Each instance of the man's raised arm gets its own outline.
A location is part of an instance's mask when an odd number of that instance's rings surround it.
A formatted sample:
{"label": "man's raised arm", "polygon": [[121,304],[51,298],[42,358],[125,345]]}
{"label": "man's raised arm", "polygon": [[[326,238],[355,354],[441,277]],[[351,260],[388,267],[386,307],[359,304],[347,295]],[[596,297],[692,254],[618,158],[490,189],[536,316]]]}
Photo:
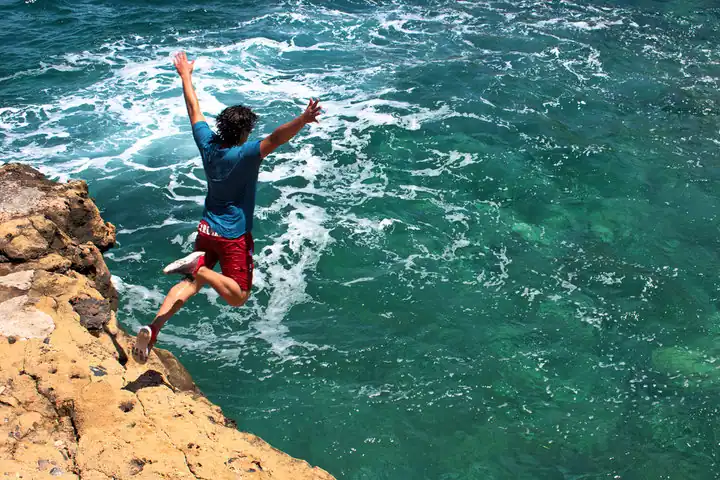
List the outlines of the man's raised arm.
{"label": "man's raised arm", "polygon": [[260,148],[261,158],[265,157],[281,145],[288,142],[292,138],[307,124],[312,122],[319,123],[317,118],[321,112],[321,108],[319,104],[319,100],[314,99],[310,99],[309,103],[304,112],[293,120],[275,129],[272,134],[261,141]]}
{"label": "man's raised arm", "polygon": [[198,99],[194,88],[192,84],[192,73],[195,61],[189,62],[184,52],[179,52],[173,57],[173,62],[182,81],[183,91],[189,117],[192,125],[201,121],[205,121],[205,118],[201,112]]}

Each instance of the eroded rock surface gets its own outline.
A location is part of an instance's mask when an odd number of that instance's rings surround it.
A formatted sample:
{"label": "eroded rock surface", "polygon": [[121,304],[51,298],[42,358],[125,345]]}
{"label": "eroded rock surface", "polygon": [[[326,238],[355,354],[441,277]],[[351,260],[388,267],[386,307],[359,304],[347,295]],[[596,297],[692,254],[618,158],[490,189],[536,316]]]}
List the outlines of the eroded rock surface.
{"label": "eroded rock surface", "polygon": [[109,480],[114,479],[333,479],[327,472],[278,451],[256,436],[243,433],[198,391],[189,374],[171,353],[157,348],[144,366],[133,361],[129,354],[133,338],[118,328],[116,313],[117,296],[101,253],[113,245],[115,228],[102,220],[82,181],[59,185],[49,181],[33,169],[17,165],[0,166],[0,478]]}

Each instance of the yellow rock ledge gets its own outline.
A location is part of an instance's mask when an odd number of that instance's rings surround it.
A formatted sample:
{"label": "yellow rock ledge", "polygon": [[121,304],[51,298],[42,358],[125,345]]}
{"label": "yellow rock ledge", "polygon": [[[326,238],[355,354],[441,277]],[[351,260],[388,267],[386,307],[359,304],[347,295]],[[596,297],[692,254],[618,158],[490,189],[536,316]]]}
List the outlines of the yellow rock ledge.
{"label": "yellow rock ledge", "polygon": [[0,166],[0,478],[109,480],[114,479],[333,479],[326,471],[278,451],[258,437],[241,431],[199,392],[188,373],[171,353],[158,348],[144,366],[128,358],[133,338],[119,329],[116,318],[117,296],[101,253],[114,245],[116,228],[102,220],[84,182],[54,183],[28,166],[13,164]]}

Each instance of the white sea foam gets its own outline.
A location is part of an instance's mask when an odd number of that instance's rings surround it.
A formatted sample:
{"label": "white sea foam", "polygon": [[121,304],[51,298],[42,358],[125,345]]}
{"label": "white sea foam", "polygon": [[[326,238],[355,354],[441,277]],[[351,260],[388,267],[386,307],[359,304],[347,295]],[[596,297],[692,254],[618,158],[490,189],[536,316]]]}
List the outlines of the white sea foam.
{"label": "white sea foam", "polygon": [[289,188],[281,188],[281,198],[270,206],[270,210],[279,212],[291,207],[290,212],[280,220],[284,233],[272,239],[272,243],[257,253],[257,262],[264,268],[256,270],[256,285],[259,292],[267,292],[269,297],[266,308],[254,304],[256,322],[252,322],[252,328],[257,332],[257,336],[267,341],[277,355],[285,357],[289,355],[289,349],[294,346],[313,348],[312,344],[300,344],[288,336],[288,327],[282,323],[293,306],[306,302],[311,299],[306,292],[307,281],[306,277],[314,268],[326,248],[332,241],[330,232],[324,224],[327,220],[327,215],[324,209],[314,205],[303,203],[299,196],[292,196],[293,191]]}
{"label": "white sea foam", "polygon": [[120,295],[133,299],[128,302],[123,302],[123,312],[128,320],[134,320],[134,327],[138,327],[142,324],[147,324],[149,319],[151,320],[165,297],[165,293],[160,291],[157,287],[149,288],[145,286],[126,283],[120,277],[113,275],[112,280],[113,284]]}
{"label": "white sea foam", "polygon": [[193,231],[185,237],[185,236],[179,234],[174,237],[170,240],[170,243],[180,245],[183,252],[188,253],[192,252],[197,236],[197,231]]}
{"label": "white sea foam", "polygon": [[350,286],[354,284],[359,283],[369,282],[374,280],[374,277],[362,277],[344,283],[341,285],[346,286]]}
{"label": "white sea foam", "polygon": [[137,262],[141,261],[146,250],[142,247],[139,251],[131,252],[126,255],[122,256],[118,256],[113,252],[108,252],[104,254],[105,258],[108,258],[116,262],[123,262],[130,261]]}
{"label": "white sea foam", "polygon": [[[549,17],[545,9],[533,20],[523,13],[507,14],[504,29],[515,35],[520,28],[542,30],[554,41],[542,53],[483,49],[480,39],[489,34],[485,17],[471,13],[476,7],[496,11],[496,6],[457,2],[462,8],[444,7],[432,10],[403,5],[381,6],[368,13],[352,13],[301,4],[294,11],[258,16],[223,32],[203,31],[177,35],[178,44],[139,37],[108,42],[94,49],[48,59],[47,63],[0,79],[2,86],[23,77],[93,68],[103,72],[94,83],[41,104],[18,104],[0,108],[3,160],[21,160],[41,167],[45,172],[62,179],[90,173],[105,176],[135,171],[164,179],[140,184],[149,189],[160,189],[173,207],[199,210],[204,198],[204,183],[197,173],[202,164],[193,146],[179,84],[169,59],[174,49],[181,45],[196,59],[195,87],[209,122],[228,102],[254,104],[262,117],[276,107],[285,112],[300,112],[308,97],[321,96],[326,111],[320,124],[304,130],[296,143],[265,160],[259,179],[272,186],[272,204],[257,206],[258,219],[277,226],[280,233],[257,242],[268,245],[256,252],[255,295],[242,310],[227,309],[212,290],[202,291],[221,310],[222,321],[237,322],[248,328],[223,338],[223,359],[234,362],[249,338],[261,338],[281,360],[321,347],[296,341],[287,322],[294,307],[312,300],[307,287],[319,261],[329,252],[334,228],[344,228],[358,245],[379,246],[392,234],[428,228],[420,222],[405,222],[396,215],[357,210],[370,200],[386,197],[391,203],[422,199],[441,212],[453,233],[441,251],[432,251],[422,244],[410,255],[397,255],[409,278],[434,276],[423,262],[448,263],[478,244],[467,232],[479,216],[468,205],[451,203],[434,181],[447,175],[459,180],[482,161],[478,155],[440,144],[427,144],[424,159],[395,149],[395,165],[378,156],[376,134],[421,133],[422,129],[452,119],[476,120],[479,129],[487,125],[513,130],[507,112],[537,114],[529,105],[506,105],[489,91],[475,92],[483,109],[473,111],[448,98],[411,100],[415,86],[400,86],[409,71],[435,63],[493,60],[501,67],[498,75],[522,75],[522,61],[529,61],[541,72],[564,69],[581,83],[603,73],[599,51],[577,40],[592,35],[592,31],[632,25],[617,11],[597,11],[579,16]],[[117,277],[113,278],[125,299],[124,314],[135,323],[153,314],[164,294],[154,287],[127,284]],[[195,221],[181,221],[171,215],[159,222],[121,225],[118,238],[142,231],[186,224],[189,232],[177,235],[170,241],[186,253],[193,247]],[[488,251],[485,277],[477,283],[498,290],[505,286],[511,261],[505,247]],[[280,32],[276,38],[258,37],[218,42],[213,35],[259,28]],[[387,169],[398,168],[413,175],[392,184]],[[115,262],[146,260],[143,251],[119,257],[108,254]],[[331,51],[342,58],[308,66],[319,54]],[[478,200],[491,206],[486,212],[500,222],[500,204],[493,200]],[[296,38],[298,29],[323,38],[308,45]],[[211,349],[216,337],[202,329],[203,348]],[[449,47],[460,48],[455,59],[434,55]],[[170,330],[173,343],[182,344],[181,330]],[[357,55],[357,64],[342,64],[347,55]],[[267,134],[274,125],[261,123],[260,130]],[[345,283],[349,285],[373,279],[362,277]],[[546,106],[560,106],[560,97]],[[341,154],[353,159],[339,163]]]}
{"label": "white sea foam", "polygon": [[197,222],[191,222],[178,220],[171,216],[164,220],[159,224],[145,225],[134,228],[124,228],[117,231],[117,234],[132,234],[139,231],[143,230],[154,229],[161,229],[165,227],[170,225],[185,224],[194,224]]}

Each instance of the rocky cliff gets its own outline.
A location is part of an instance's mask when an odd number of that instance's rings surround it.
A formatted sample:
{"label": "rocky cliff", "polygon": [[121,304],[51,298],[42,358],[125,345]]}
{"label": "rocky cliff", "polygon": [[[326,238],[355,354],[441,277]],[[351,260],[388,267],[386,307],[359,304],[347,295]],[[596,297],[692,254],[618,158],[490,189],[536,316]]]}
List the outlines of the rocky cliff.
{"label": "rocky cliff", "polygon": [[133,338],[119,329],[116,317],[117,295],[101,253],[114,245],[116,228],[102,219],[83,181],[56,184],[28,166],[7,165],[0,167],[0,478],[77,478],[88,480],[131,479],[333,479],[327,472],[278,451],[254,435],[238,432],[233,422],[199,392],[188,373],[171,353],[157,348],[145,365],[136,364],[129,354]]}

